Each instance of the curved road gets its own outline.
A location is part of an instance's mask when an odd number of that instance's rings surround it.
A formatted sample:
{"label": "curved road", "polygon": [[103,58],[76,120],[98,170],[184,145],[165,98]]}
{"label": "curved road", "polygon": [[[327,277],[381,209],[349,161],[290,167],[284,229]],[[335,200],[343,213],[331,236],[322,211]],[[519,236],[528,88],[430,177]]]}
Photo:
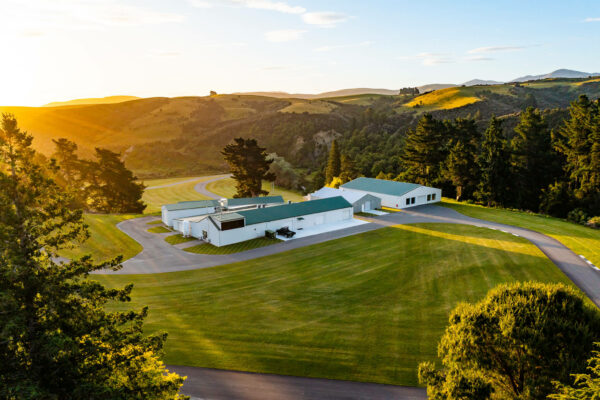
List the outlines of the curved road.
{"label": "curved road", "polygon": [[208,190],[207,191],[206,185],[209,183],[224,179],[229,177],[232,175],[219,175],[221,176],[216,176],[213,178],[200,182],[196,185],[195,184],[194,190],[202,195],[212,199],[221,199],[222,197]]}

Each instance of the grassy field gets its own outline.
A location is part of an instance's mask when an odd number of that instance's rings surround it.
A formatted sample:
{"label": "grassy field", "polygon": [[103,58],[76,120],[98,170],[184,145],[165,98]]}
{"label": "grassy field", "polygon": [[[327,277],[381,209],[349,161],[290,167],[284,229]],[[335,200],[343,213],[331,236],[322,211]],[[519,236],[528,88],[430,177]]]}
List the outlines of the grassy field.
{"label": "grassy field", "polygon": [[311,114],[328,114],[335,109],[339,107],[332,103],[326,101],[316,100],[310,100],[292,99],[290,105],[278,111],[280,112],[289,113],[303,113],[305,112]]}
{"label": "grassy field", "polygon": [[[236,192],[235,186],[235,182],[231,177],[217,181],[212,182],[206,185],[206,189],[223,197],[232,198]],[[263,189],[269,191],[269,195],[281,195],[284,199],[286,201],[290,200],[294,202],[298,202],[304,200],[300,193],[281,188],[276,186],[274,191],[272,190],[271,183],[267,182],[263,182]]]}
{"label": "grassy field", "polygon": [[535,246],[523,239],[489,229],[449,224],[421,224],[386,228],[241,263],[190,271],[149,275],[109,275],[92,277],[110,286],[121,286],[133,281],[133,307],[151,306],[146,326],[148,331],[165,330],[169,332],[165,361],[172,364],[407,385],[417,385],[416,368],[420,361],[435,360],[437,343],[447,323],[449,311],[461,301],[478,301],[491,288],[502,282],[531,280],[568,283],[567,279]]}
{"label": "grassy field", "polygon": [[188,180],[194,180],[198,179],[199,180],[203,179],[203,177],[178,177],[174,178],[168,178],[150,179],[142,181],[147,188],[152,188],[152,187],[165,185],[174,184],[181,182],[184,182]]}
{"label": "grassy field", "polygon": [[278,239],[260,238],[250,240],[221,247],[206,243],[184,249],[184,250],[192,253],[218,255],[239,253],[240,252],[257,248],[268,246],[282,241]]}
{"label": "grassy field", "polygon": [[[195,185],[200,182],[205,181],[212,178],[212,176],[207,176],[205,177],[198,177],[197,180],[163,188],[145,190],[142,199],[147,205],[145,213],[152,213],[159,212],[162,205],[182,201],[209,199],[194,190]],[[149,183],[153,183],[156,185],[163,185],[191,179],[193,177],[188,177],[186,178],[176,178],[177,180],[170,179],[146,181],[145,184],[149,186]]]}
{"label": "grassy field", "polygon": [[454,87],[450,88],[437,90],[417,97],[404,105],[407,107],[412,107],[419,106],[425,109],[448,109],[457,108],[480,101],[481,99],[475,96],[471,88]]}
{"label": "grassy field", "polygon": [[166,233],[171,232],[171,230],[163,226],[158,226],[150,228],[147,231],[151,233]]}
{"label": "grassy field", "polygon": [[197,240],[193,237],[185,237],[181,234],[176,234],[178,235],[170,235],[165,238],[166,242],[173,245],[187,242]]}
{"label": "grassy field", "polygon": [[90,214],[89,214],[84,214],[84,222],[89,226],[90,238],[82,245],[74,249],[62,250],[61,255],[71,259],[80,257],[86,254],[91,254],[96,261],[105,261],[114,257],[120,254],[124,255],[124,260],[133,257],[143,249],[137,242],[121,231],[115,226],[120,222],[129,219],[137,217],[137,215]]}
{"label": "grassy field", "polygon": [[457,202],[449,199],[444,199],[443,205],[452,208],[461,213],[468,216],[525,228],[545,234],[558,240],[578,255],[583,255],[591,261],[595,266],[600,266],[600,230],[590,228],[555,218],[536,214],[501,209],[489,208],[481,206]]}

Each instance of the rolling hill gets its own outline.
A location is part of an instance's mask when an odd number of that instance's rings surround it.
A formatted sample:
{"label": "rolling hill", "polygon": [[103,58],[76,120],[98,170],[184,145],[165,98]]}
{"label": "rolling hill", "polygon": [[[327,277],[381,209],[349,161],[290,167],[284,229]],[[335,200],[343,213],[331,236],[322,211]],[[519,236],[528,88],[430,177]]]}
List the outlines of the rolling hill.
{"label": "rolling hill", "polygon": [[600,73],[591,73],[572,70],[566,69],[559,69],[552,72],[546,74],[538,75],[528,75],[516,78],[510,82],[524,82],[536,80],[540,80],[558,78],[565,78],[578,79],[592,77],[600,75]]}
{"label": "rolling hill", "polygon": [[11,112],[16,115],[22,128],[33,134],[35,148],[48,156],[53,150],[52,139],[66,137],[79,145],[81,155],[85,157],[92,155],[94,147],[103,147],[122,152],[127,165],[142,178],[191,175],[225,172],[226,168],[220,153],[221,148],[235,137],[255,137],[270,152],[275,152],[302,170],[310,172],[326,158],[328,144],[335,138],[344,138],[354,130],[366,127],[374,136],[397,132],[402,135],[415,124],[424,112],[433,113],[436,118],[451,118],[476,114],[482,125],[492,114],[514,118],[521,110],[530,105],[545,109],[564,109],[582,93],[596,99],[600,94],[600,79],[582,79],[554,78],[515,84],[453,86],[418,95],[352,94],[316,99],[280,98],[252,95],[221,95],[209,97],[147,98],[108,104],[87,104],[47,107],[0,107],[0,112]]}
{"label": "rolling hill", "polygon": [[97,98],[93,98],[77,99],[68,101],[60,102],[52,102],[45,105],[42,107],[53,107],[66,106],[79,105],[102,104],[110,104],[117,103],[139,99],[139,97],[133,96],[108,96],[110,97]]}

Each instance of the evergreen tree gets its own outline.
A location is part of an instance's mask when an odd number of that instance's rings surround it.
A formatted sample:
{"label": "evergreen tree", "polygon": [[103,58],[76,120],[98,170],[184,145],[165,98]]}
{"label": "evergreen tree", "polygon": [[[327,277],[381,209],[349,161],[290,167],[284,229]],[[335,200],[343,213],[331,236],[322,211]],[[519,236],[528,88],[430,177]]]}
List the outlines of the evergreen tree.
{"label": "evergreen tree", "polygon": [[341,184],[346,183],[358,177],[359,173],[355,166],[353,161],[347,155],[343,154],[341,157],[341,170],[340,174]]}
{"label": "evergreen tree", "polygon": [[[557,385],[558,393],[548,396],[549,399],[556,400],[596,400],[600,398],[600,351],[595,350],[592,356],[588,361],[588,373],[574,374],[575,382],[572,386],[560,384]],[[600,347],[600,344],[597,344],[596,348]]]}
{"label": "evergreen tree", "polygon": [[578,206],[586,210],[593,215],[600,215],[600,120],[599,103],[590,101],[586,96],[582,95],[579,99],[571,104],[569,111],[570,115],[558,133],[557,147],[559,151],[565,158],[564,168],[569,180],[569,184],[574,193]]}
{"label": "evergreen tree", "polygon": [[459,200],[466,198],[471,198],[476,187],[479,177],[476,160],[479,144],[479,133],[474,119],[468,119],[458,118],[452,124],[448,124],[449,135],[451,138],[448,144],[448,155],[442,170],[442,175],[456,187],[456,199]]}
{"label": "evergreen tree", "polygon": [[234,197],[256,197],[262,195],[267,195],[269,192],[262,189],[262,184],[263,180],[270,181],[274,181],[276,177],[270,170],[270,166],[273,160],[269,158],[265,148],[259,146],[255,139],[236,138],[233,143],[229,144],[223,149],[221,153],[224,157],[225,161],[229,164],[233,179],[236,180],[236,186],[237,192]]}
{"label": "evergreen tree", "polygon": [[510,174],[509,153],[507,149],[507,144],[502,127],[502,121],[492,116],[489,126],[485,132],[480,154],[478,158],[478,165],[481,176],[476,196],[479,200],[484,202],[489,206],[500,206],[506,204],[507,200],[508,189],[510,182]]}
{"label": "evergreen tree", "polygon": [[538,212],[542,190],[549,186],[557,178],[557,157],[552,145],[550,132],[539,110],[529,107],[521,116],[520,122],[515,129],[515,136],[511,142],[512,154],[512,174],[514,185],[512,189],[514,206]]}
{"label": "evergreen tree", "polygon": [[88,192],[91,194],[89,201],[93,210],[108,213],[142,213],[146,206],[141,199],[145,186],[137,181],[137,177],[128,169],[120,158],[120,154],[106,149],[96,148],[95,151],[97,162],[88,164],[86,169],[90,187]]}
{"label": "evergreen tree", "polygon": [[401,157],[405,169],[401,175],[402,179],[412,182],[430,186],[435,184],[439,177],[440,164],[444,158],[443,146],[444,144],[444,125],[440,121],[436,120],[429,114],[425,114],[418,123],[416,129],[409,131]]}
{"label": "evergreen tree", "polygon": [[580,293],[564,285],[529,282],[503,285],[494,289],[482,300],[475,304],[461,304],[451,313],[448,326],[439,344],[438,353],[445,370],[437,370],[432,363],[424,363],[419,366],[419,375],[421,382],[427,384],[429,397],[434,400],[467,399],[490,399],[493,393],[494,399],[544,399],[554,391],[554,381],[569,385],[572,381],[571,374],[585,372],[586,363],[594,344],[600,337],[600,313],[596,307],[587,303]]}
{"label": "evergreen tree", "polygon": [[125,302],[130,300],[132,285],[119,289],[107,289],[99,283],[88,279],[89,273],[105,268],[119,269],[120,258],[98,265],[88,257],[59,264],[53,261],[59,250],[88,237],[81,210],[71,210],[69,197],[45,172],[44,168],[35,162],[35,152],[31,147],[32,137],[18,128],[17,121],[12,115],[3,114],[0,134],[0,399],[98,399],[177,399],[183,379],[175,374],[168,374],[159,356],[167,335],[146,335],[142,328],[147,309],[140,311],[105,312],[104,307],[109,302]]}
{"label": "evergreen tree", "polygon": [[326,170],[326,184],[330,184],[335,177],[339,177],[341,172],[341,159],[340,152],[338,148],[337,141],[333,139],[331,146],[328,159]]}

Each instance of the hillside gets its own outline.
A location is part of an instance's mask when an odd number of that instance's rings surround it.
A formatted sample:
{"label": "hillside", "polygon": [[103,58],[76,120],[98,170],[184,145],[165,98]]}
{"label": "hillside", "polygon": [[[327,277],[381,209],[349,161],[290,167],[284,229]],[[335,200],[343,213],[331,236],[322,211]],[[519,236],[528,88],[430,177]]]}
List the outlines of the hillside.
{"label": "hillside", "polygon": [[[600,79],[549,79],[515,84],[456,86],[433,91],[420,95],[354,94],[317,99],[279,98],[250,95],[221,95],[210,97],[149,98],[110,104],[76,105],[51,107],[0,107],[0,112],[11,112],[16,115],[21,126],[34,135],[34,147],[47,155],[53,152],[52,139],[65,137],[78,143],[82,156],[91,156],[94,147],[105,147],[123,153],[126,164],[143,178],[227,172],[220,154],[221,148],[236,136],[254,137],[271,152],[275,152],[308,174],[324,161],[328,146],[333,139],[348,137],[353,130],[367,128],[374,135],[398,133],[402,135],[415,124],[424,112],[432,112],[436,118],[451,118],[475,114],[482,125],[493,114],[507,117],[507,127],[511,127],[518,112],[530,105],[545,109],[564,109],[582,93],[596,99],[600,94]],[[558,124],[563,114],[554,112],[551,123]]]}
{"label": "hillside", "polygon": [[94,98],[76,99],[68,101],[60,102],[52,102],[45,105],[42,107],[54,107],[65,106],[80,105],[103,104],[110,104],[117,103],[139,99],[139,97],[133,96],[111,96],[107,97],[99,98]]}

